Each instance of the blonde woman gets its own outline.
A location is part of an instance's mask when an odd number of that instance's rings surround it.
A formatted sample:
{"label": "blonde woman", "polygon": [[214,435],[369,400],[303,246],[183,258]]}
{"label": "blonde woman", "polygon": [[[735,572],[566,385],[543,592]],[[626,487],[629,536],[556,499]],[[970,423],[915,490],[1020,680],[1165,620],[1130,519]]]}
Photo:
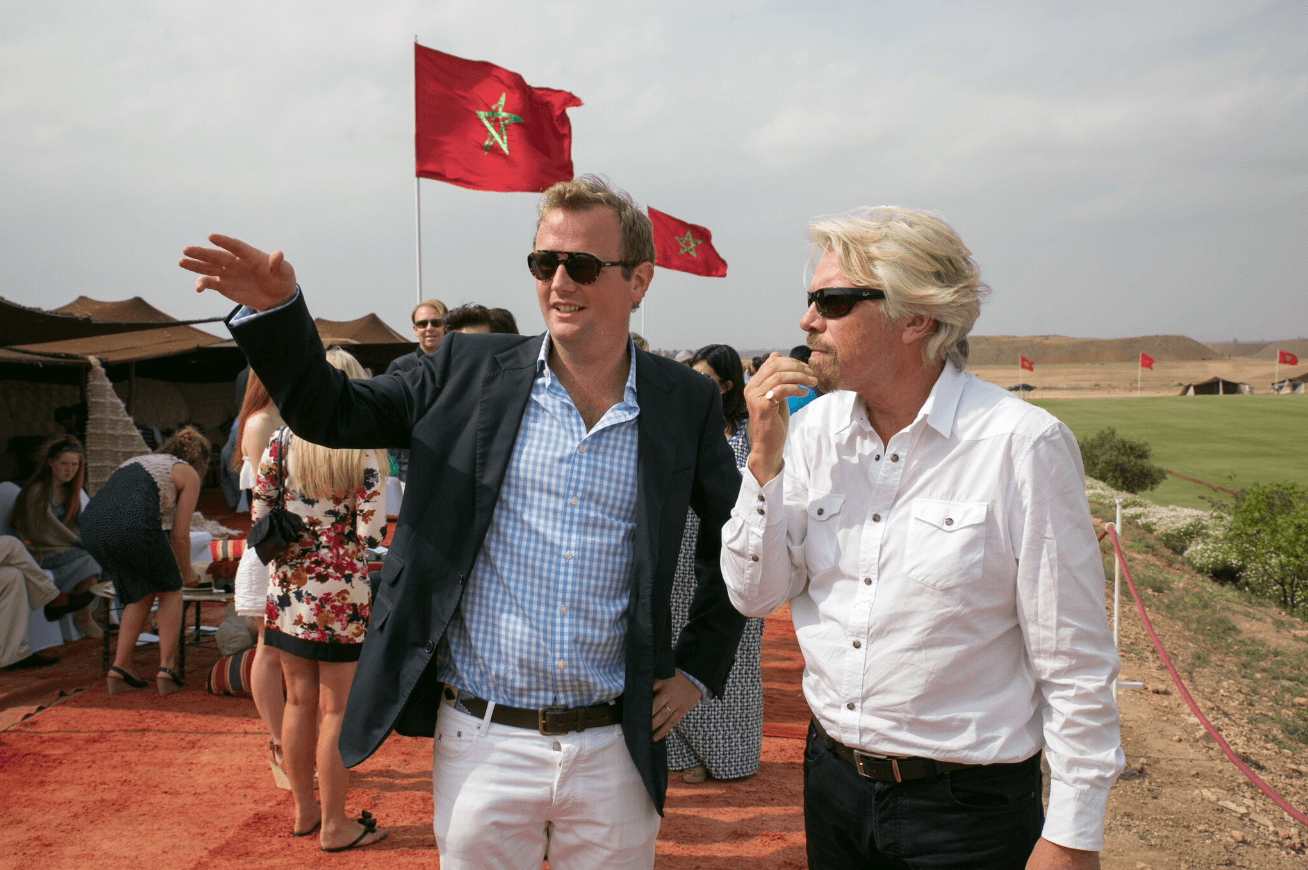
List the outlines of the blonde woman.
{"label": "blonde woman", "polygon": [[[285,767],[296,806],[292,834],[303,837],[319,830],[320,848],[330,852],[371,845],[387,835],[366,812],[356,821],[346,817],[345,805],[348,776],[339,752],[338,740],[349,691],[372,609],[365,548],[379,546],[385,534],[384,481],[376,450],[329,449],[299,439],[284,428],[273,434],[261,461],[255,485],[252,518],[258,521],[278,502],[305,522],[300,539],[272,562],[265,612],[264,652],[277,658],[288,689],[281,736]],[[329,361],[354,379],[366,376],[356,360],[343,350],[328,351]],[[322,806],[315,805],[313,781],[316,763]]]}
{"label": "blonde woman", "polygon": [[[251,671],[251,692],[261,718],[269,732],[268,760],[272,768],[275,784],[289,790],[280,740],[285,705],[280,664],[276,657],[267,653],[264,644],[265,622],[264,616],[269,582],[269,570],[251,548],[241,556],[234,582],[234,603],[237,614],[247,618],[257,633],[258,641]],[[231,467],[239,473],[239,487],[244,490],[254,490],[259,462],[272,433],[284,424],[266,389],[256,374],[250,371],[237,423],[237,440]]]}

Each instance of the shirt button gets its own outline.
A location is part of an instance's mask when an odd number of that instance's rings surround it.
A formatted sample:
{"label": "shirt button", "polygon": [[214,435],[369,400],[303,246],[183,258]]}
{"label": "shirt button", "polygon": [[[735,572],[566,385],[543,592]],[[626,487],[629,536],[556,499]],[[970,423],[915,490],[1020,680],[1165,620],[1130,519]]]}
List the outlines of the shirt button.
{"label": "shirt button", "polygon": [[946,526],[952,526],[954,522],[955,521],[951,518],[946,518],[945,523]]}
{"label": "shirt button", "polygon": [[570,551],[565,551],[562,557],[566,560],[571,560],[573,557],[573,553]]}
{"label": "shirt button", "polygon": [[763,508],[759,508],[758,510],[757,508],[757,513],[760,515],[765,515],[765,511]]}
{"label": "shirt button", "polygon": [[434,652],[435,648],[435,643],[429,640],[425,645],[424,649],[426,653],[430,654]]}
{"label": "shirt button", "polygon": [[759,561],[759,557],[756,555],[751,555],[751,561],[755,562]]}
{"label": "shirt button", "polygon": [[874,461],[880,461],[881,457],[881,455],[880,454],[876,454],[874,458]]}
{"label": "shirt button", "polygon": [[564,660],[557,661],[557,669],[566,669],[568,663]]}
{"label": "shirt button", "polygon": [[819,507],[816,511],[817,516],[822,516],[824,513],[824,509],[820,508]]}
{"label": "shirt button", "polygon": [[761,493],[757,496],[758,500],[758,501],[763,502],[765,501],[765,496]]}
{"label": "shirt button", "polygon": [[848,710],[854,710],[856,705],[852,702],[848,702],[846,706]]}
{"label": "shirt button", "polygon": [[568,606],[565,605],[560,608],[560,614],[564,615],[568,614],[569,610]]}
{"label": "shirt button", "polygon": [[865,585],[871,585],[873,580],[869,577],[864,577],[863,581]]}
{"label": "shirt button", "polygon": [[872,516],[872,520],[875,522],[879,522],[882,516],[878,513]]}
{"label": "shirt button", "polygon": [[583,444],[579,446],[578,451],[580,453],[585,453],[587,448],[586,445]]}
{"label": "shirt button", "polygon": [[852,644],[853,648],[857,649],[862,647],[861,646],[861,642],[858,640],[854,640]]}
{"label": "shirt button", "polygon": [[899,458],[898,454],[892,454],[890,458],[892,462],[898,462]]}
{"label": "shirt button", "polygon": [[575,506],[579,504],[579,500],[576,496],[569,498],[569,504]]}

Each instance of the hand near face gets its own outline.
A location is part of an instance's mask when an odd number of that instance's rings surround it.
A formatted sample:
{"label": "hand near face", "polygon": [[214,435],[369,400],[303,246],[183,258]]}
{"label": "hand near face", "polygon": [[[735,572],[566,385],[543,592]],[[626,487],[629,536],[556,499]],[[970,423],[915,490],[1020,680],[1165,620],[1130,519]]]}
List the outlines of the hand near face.
{"label": "hand near face", "polygon": [[781,471],[782,457],[788,426],[789,413],[786,398],[806,395],[806,388],[816,384],[816,378],[807,364],[773,352],[745,386],[744,395],[750,416],[749,435],[751,450],[747,466],[760,485],[766,484]]}
{"label": "hand near face", "polygon": [[183,249],[184,256],[179,262],[180,267],[200,275],[195,284],[197,293],[212,288],[234,302],[261,311],[279,306],[294,297],[296,286],[294,270],[279,250],[268,254],[237,239],[214,233],[207,238],[218,248],[190,246]]}

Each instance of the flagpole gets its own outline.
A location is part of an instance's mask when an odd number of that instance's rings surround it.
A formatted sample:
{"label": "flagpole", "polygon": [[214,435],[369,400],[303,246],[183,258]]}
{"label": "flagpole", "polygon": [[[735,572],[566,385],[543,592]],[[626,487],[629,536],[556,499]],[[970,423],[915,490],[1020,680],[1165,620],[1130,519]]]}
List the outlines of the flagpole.
{"label": "flagpole", "polygon": [[1142,358],[1138,357],[1137,389],[1137,397],[1140,397],[1141,387],[1141,382],[1143,367],[1143,362]]}
{"label": "flagpole", "polygon": [[415,216],[416,238],[416,292],[417,298],[415,304],[420,304],[424,298],[422,288],[422,265],[421,242],[421,216],[420,193],[420,178],[415,175]]}
{"label": "flagpole", "polygon": [[1279,370],[1280,350],[1278,346],[1276,353],[1276,359],[1274,371],[1273,389],[1279,380]]}

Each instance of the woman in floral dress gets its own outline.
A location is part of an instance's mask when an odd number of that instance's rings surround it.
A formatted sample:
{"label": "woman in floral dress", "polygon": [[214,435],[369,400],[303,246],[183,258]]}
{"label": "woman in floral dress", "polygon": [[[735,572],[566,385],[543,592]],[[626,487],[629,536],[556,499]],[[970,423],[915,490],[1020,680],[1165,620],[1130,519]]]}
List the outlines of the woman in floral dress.
{"label": "woman in floral dress", "polygon": [[[285,768],[295,803],[294,836],[306,836],[318,830],[322,850],[334,851],[371,845],[387,835],[366,812],[357,822],[344,814],[348,776],[337,745],[349,690],[365,636],[371,605],[366,550],[381,544],[385,534],[384,479],[376,450],[333,450],[301,440],[283,428],[274,433],[261,460],[254,491],[253,521],[261,519],[278,501],[304,521],[302,535],[281,556],[271,562],[265,617],[264,648],[278,658],[288,690],[281,734]],[[327,359],[352,377],[364,377],[362,369],[350,354],[334,349]],[[314,804],[314,768],[318,771],[321,807]]]}

